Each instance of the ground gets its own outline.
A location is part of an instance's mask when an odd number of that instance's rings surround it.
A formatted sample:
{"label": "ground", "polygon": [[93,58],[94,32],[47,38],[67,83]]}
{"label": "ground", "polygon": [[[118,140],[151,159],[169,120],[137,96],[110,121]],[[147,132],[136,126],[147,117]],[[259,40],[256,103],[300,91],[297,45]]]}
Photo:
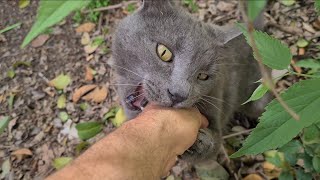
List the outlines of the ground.
{"label": "ground", "polygon": [[[109,50],[112,42],[112,35],[118,22],[129,13],[125,7],[104,11],[94,30],[89,33],[90,37],[102,37],[105,41],[105,45],[89,55],[81,43],[82,33],[76,33],[76,24],[70,16],[63,22],[54,27],[48,32],[49,38],[42,46],[30,45],[21,50],[20,45],[30,29],[35,18],[38,1],[32,1],[26,8],[20,9],[17,0],[11,1],[0,1],[0,30],[10,25],[21,22],[21,27],[11,30],[0,35],[0,116],[10,116],[11,120],[7,129],[0,136],[0,164],[9,160],[11,167],[8,179],[30,179],[43,178],[54,171],[52,163],[55,158],[62,157],[75,157],[79,154],[76,150],[77,145],[82,141],[77,137],[74,127],[78,122],[102,121],[104,115],[112,107],[118,105],[118,99],[113,86],[111,69],[107,64],[112,54]],[[294,61],[305,58],[319,56],[319,36],[320,22],[314,9],[312,0],[304,0],[290,6],[286,6],[276,1],[269,3],[265,14],[267,21],[267,32],[280,39],[289,46],[294,55]],[[236,22],[239,18],[239,12],[237,8],[237,1],[233,0],[220,1],[216,0],[197,0],[199,10],[193,14],[204,21],[221,25]],[[72,103],[72,97],[75,89],[87,84],[94,84],[107,88],[108,97],[101,103],[88,102],[90,106],[85,110],[81,110],[80,103]],[[263,156],[243,158],[233,161],[231,168],[233,173],[229,176],[233,179],[242,178],[249,174],[256,173],[262,177],[267,178],[261,165],[264,161]],[[62,73],[71,76],[72,83],[64,89],[64,93],[67,97],[66,107],[61,109],[57,108],[57,100],[62,91],[57,91],[47,83]],[[189,164],[179,161],[170,173],[176,178],[191,179],[198,179],[193,167]],[[256,123],[237,113],[232,124],[233,133],[253,128]],[[115,129],[111,122],[106,122],[102,132],[87,142],[91,144]],[[244,137],[240,135],[226,140],[226,147],[232,152],[234,147],[239,146]],[[291,85],[298,78],[291,76],[282,80],[278,85],[279,91]],[[89,80],[85,78],[87,65],[96,71],[95,79]],[[311,42],[308,48],[298,48],[296,43],[299,38],[303,38]],[[16,156],[11,153],[24,148],[29,149],[33,153],[26,156]],[[63,123],[58,116],[61,111],[69,113],[69,120]],[[14,78],[7,77],[7,71],[14,68],[16,74]],[[8,98],[15,94],[12,109],[9,108]],[[20,62],[31,63],[29,67]],[[135,2],[134,6],[140,6]]]}

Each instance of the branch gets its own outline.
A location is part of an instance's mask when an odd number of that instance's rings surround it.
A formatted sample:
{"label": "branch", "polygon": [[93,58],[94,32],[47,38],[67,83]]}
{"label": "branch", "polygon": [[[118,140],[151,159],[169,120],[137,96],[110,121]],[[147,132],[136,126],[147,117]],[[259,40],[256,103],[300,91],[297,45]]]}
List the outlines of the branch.
{"label": "branch", "polygon": [[256,59],[258,62],[259,66],[263,79],[263,83],[268,87],[269,87],[272,92],[278,101],[281,105],[295,120],[299,120],[300,119],[299,115],[294,112],[286,103],[281,97],[276,90],[274,84],[270,75],[266,69],[262,62],[262,57],[257,47],[256,43],[254,39],[254,29],[253,22],[250,21],[246,13],[245,9],[244,0],[240,0],[239,2],[240,10],[244,20],[248,27],[248,31],[250,42],[251,45],[253,50],[256,54]]}

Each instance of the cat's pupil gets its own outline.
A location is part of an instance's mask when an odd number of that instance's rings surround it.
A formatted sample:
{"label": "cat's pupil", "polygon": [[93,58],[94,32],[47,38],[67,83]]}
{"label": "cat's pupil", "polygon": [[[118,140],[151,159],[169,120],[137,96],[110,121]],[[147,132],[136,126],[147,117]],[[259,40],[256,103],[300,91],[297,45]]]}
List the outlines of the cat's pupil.
{"label": "cat's pupil", "polygon": [[166,51],[165,49],[161,56],[164,56],[166,52]]}

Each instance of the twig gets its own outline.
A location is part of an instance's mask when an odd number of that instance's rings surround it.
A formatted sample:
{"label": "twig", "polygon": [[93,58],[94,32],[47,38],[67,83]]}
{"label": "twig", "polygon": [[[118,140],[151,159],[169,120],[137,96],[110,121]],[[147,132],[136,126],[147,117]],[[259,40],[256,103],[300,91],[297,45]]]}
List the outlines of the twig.
{"label": "twig", "polygon": [[253,129],[248,129],[250,130],[246,130],[239,132],[235,133],[224,136],[223,135],[223,139],[227,139],[233,137],[244,134],[246,134],[250,133]]}
{"label": "twig", "polygon": [[299,120],[300,119],[299,115],[294,112],[286,103],[277,92],[274,86],[274,84],[271,77],[270,76],[262,62],[262,57],[257,47],[256,43],[254,39],[254,34],[253,36],[254,30],[253,23],[250,21],[249,20],[246,13],[244,4],[244,0],[239,0],[240,4],[239,4],[242,15],[244,20],[247,24],[248,28],[248,31],[250,42],[251,45],[253,50],[256,54],[256,59],[260,68],[261,73],[264,81],[262,82],[268,87],[269,87],[272,92],[278,101],[281,105],[295,120]]}
{"label": "twig", "polygon": [[132,1],[124,2],[117,4],[104,7],[100,7],[95,9],[90,10],[86,10],[82,12],[84,13],[97,12],[110,10],[115,9],[116,9],[120,8],[124,6],[128,6],[130,4],[138,3],[139,1],[134,0]]}

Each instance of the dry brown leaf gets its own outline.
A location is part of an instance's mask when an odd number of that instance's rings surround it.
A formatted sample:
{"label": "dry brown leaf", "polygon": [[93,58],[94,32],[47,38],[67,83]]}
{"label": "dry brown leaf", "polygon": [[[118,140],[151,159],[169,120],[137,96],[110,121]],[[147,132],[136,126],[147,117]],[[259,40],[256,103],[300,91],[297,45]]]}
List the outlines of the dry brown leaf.
{"label": "dry brown leaf", "polygon": [[298,55],[302,55],[301,56],[305,54],[305,48],[299,48],[298,53]]}
{"label": "dry brown leaf", "polygon": [[81,98],[87,101],[92,101],[98,103],[99,103],[103,102],[106,98],[108,94],[108,91],[106,87],[104,86],[101,88],[97,87],[95,90],[83,97]]}
{"label": "dry brown leaf", "polygon": [[279,177],[281,173],[281,169],[277,167],[271,163],[267,162],[265,162],[262,164],[263,170],[265,174],[269,179],[273,179]]}
{"label": "dry brown leaf", "polygon": [[50,36],[46,34],[42,34],[44,35],[39,35],[36,39],[32,41],[31,46],[36,48],[41,46],[48,40]]}
{"label": "dry brown leaf", "polygon": [[77,103],[83,95],[87,93],[97,87],[97,85],[84,85],[86,86],[82,86],[81,88],[76,89],[73,95],[72,99],[74,103]]}
{"label": "dry brown leaf", "polygon": [[83,45],[87,45],[91,42],[90,35],[86,32],[84,33],[83,34],[81,40],[81,44]]}
{"label": "dry brown leaf", "polygon": [[91,55],[89,55],[86,57],[86,61],[91,61],[94,57],[94,55],[92,53]]}
{"label": "dry brown leaf", "polygon": [[96,25],[94,23],[88,22],[89,23],[85,23],[77,27],[76,30],[77,33],[89,32],[93,30],[94,29]]}
{"label": "dry brown leaf", "polygon": [[251,174],[242,179],[245,180],[263,180],[263,179],[260,175],[256,174]]}
{"label": "dry brown leaf", "polygon": [[90,54],[96,51],[99,46],[98,45],[94,45],[91,44],[87,45],[84,47],[85,52],[88,54]]}
{"label": "dry brown leaf", "polygon": [[30,150],[26,148],[21,148],[23,149],[19,149],[11,153],[11,155],[12,155],[16,156],[18,161],[20,161],[24,158],[22,157],[28,156],[32,156],[33,154]]}
{"label": "dry brown leaf", "polygon": [[93,69],[88,66],[86,66],[85,80],[88,81],[92,81],[94,77],[93,73]]}

